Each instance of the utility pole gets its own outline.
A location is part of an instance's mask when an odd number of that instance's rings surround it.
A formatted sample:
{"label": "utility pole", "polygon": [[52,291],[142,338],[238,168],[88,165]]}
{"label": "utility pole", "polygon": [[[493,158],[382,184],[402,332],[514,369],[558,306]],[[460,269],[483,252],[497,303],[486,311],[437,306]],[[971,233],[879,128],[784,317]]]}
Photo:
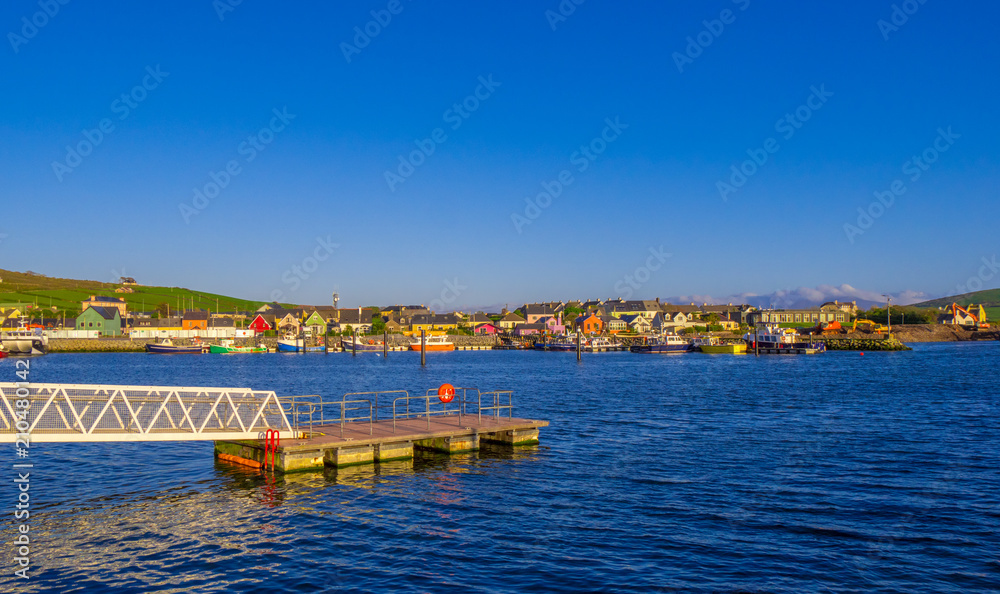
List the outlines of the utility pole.
{"label": "utility pole", "polygon": [[891,315],[890,311],[891,303],[891,297],[887,295],[883,295],[885,296],[887,301],[887,336],[891,338]]}

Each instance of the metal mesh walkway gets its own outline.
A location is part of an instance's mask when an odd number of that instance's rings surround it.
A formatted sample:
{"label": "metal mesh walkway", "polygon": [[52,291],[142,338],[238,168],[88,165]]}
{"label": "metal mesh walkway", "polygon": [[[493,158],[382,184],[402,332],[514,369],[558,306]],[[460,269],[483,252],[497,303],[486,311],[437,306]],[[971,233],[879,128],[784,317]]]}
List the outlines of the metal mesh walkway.
{"label": "metal mesh walkway", "polygon": [[32,442],[179,441],[233,439],[259,439],[268,430],[279,430],[282,438],[294,437],[293,430],[275,392],[236,388],[135,386],[0,383],[0,442],[14,442],[18,433],[29,433]]}

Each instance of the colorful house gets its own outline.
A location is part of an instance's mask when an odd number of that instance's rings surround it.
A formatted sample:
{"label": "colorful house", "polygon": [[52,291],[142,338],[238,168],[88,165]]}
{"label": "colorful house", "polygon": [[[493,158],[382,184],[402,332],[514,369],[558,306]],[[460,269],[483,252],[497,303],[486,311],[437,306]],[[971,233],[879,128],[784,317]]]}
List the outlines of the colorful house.
{"label": "colorful house", "polygon": [[519,336],[540,335],[545,332],[547,327],[543,324],[537,323],[534,324],[524,323],[518,325],[513,332],[515,336]]}
{"label": "colorful house", "polygon": [[77,330],[98,331],[101,336],[120,336],[122,333],[122,320],[118,308],[111,308],[99,306],[90,306],[83,310],[83,312],[77,317],[75,326]]}
{"label": "colorful house", "polygon": [[651,320],[640,314],[629,314],[621,316],[620,319],[625,322],[629,331],[636,333],[647,333],[651,331],[652,327]]}
{"label": "colorful house", "polygon": [[327,329],[327,321],[318,311],[314,311],[308,315],[303,324],[307,332],[315,334],[325,334]]}
{"label": "colorful house", "polygon": [[546,331],[552,334],[563,334],[565,331],[565,326],[561,320],[561,314],[555,316],[541,317],[535,322],[546,325]]}
{"label": "colorful house", "polygon": [[540,318],[553,316],[557,313],[554,308],[548,305],[530,304],[532,305],[525,305],[522,310],[525,316],[525,321],[530,324],[539,323]]}
{"label": "colorful house", "polygon": [[124,299],[113,297],[91,295],[88,299],[81,302],[81,309],[85,310],[90,307],[100,307],[115,308],[119,310],[119,316],[122,318],[126,317],[127,309],[127,304]]}
{"label": "colorful house", "polygon": [[204,311],[189,311],[184,313],[182,320],[182,330],[204,330],[208,328],[208,313]]}
{"label": "colorful house", "polygon": [[484,322],[486,323],[481,323],[475,326],[473,330],[474,334],[483,335],[490,335],[497,334],[501,329],[491,322]]}
{"label": "colorful house", "polygon": [[604,327],[604,323],[598,316],[592,313],[583,313],[574,320],[574,323],[577,330],[590,335],[602,334]]}
{"label": "colorful house", "polygon": [[252,320],[248,327],[256,333],[261,333],[267,331],[273,330],[276,328],[274,315],[259,313]]}
{"label": "colorful house", "polygon": [[511,311],[498,321],[497,324],[501,329],[509,331],[515,329],[517,326],[526,322],[525,318]]}
{"label": "colorful house", "polygon": [[627,323],[622,319],[612,316],[602,316],[601,319],[607,332],[611,334],[616,334],[627,330]]}
{"label": "colorful house", "polygon": [[446,330],[458,328],[459,320],[454,314],[428,314],[426,315],[416,315],[411,318],[410,327],[410,331],[418,333],[422,330],[428,331],[433,330]]}

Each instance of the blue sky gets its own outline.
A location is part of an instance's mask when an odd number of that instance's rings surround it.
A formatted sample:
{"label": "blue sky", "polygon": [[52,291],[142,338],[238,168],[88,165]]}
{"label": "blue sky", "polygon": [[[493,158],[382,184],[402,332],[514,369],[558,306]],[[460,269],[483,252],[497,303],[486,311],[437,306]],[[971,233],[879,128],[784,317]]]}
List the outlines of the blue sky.
{"label": "blue sky", "polygon": [[993,30],[1000,8],[996,3],[895,2],[857,2],[815,5],[722,0],[681,7],[655,2],[434,3],[411,0],[340,3],[189,2],[155,5],[16,0],[4,3],[0,151],[4,213],[0,225],[0,268],[109,281],[124,273],[146,284],[181,286],[258,299],[324,304],[336,288],[344,305],[436,302],[440,309],[542,300],[602,297],[721,299],[779,291],[812,297],[893,294],[902,299],[953,294],[959,286],[999,286],[1000,272],[983,265],[997,254],[998,116],[995,106],[1000,45]]}

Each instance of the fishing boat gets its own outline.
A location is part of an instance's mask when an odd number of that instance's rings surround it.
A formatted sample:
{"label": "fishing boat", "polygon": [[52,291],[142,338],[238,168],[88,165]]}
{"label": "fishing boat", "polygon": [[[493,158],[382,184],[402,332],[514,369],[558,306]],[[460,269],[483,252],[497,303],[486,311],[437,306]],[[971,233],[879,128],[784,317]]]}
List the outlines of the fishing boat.
{"label": "fishing boat", "polygon": [[696,337],[692,342],[692,346],[694,350],[709,354],[745,354],[747,349],[746,343],[739,343],[729,344],[723,343],[720,338],[710,336],[708,337]]}
{"label": "fishing boat", "polygon": [[287,338],[277,341],[277,352],[324,352],[327,348],[321,345],[311,346],[307,346],[304,339],[292,339]]}
{"label": "fishing boat", "polygon": [[383,351],[384,347],[383,341],[377,341],[373,339],[367,339],[367,340],[359,338],[355,341],[355,337],[347,338],[346,337],[341,339],[341,346],[344,351],[373,352],[379,352]]}
{"label": "fishing boat", "polygon": [[146,351],[150,353],[165,354],[201,354],[203,351],[203,346],[199,344],[184,346],[174,345],[171,339],[167,338],[158,343],[147,343],[145,346]]}
{"label": "fishing boat", "polygon": [[215,354],[242,353],[264,353],[268,352],[268,348],[262,345],[254,346],[236,346],[233,340],[223,340],[217,345],[214,344],[209,346],[209,352]]}
{"label": "fishing boat", "polygon": [[604,352],[625,350],[625,346],[620,343],[602,337],[588,339],[581,347],[583,351],[590,352]]}
{"label": "fishing boat", "polygon": [[[454,351],[456,346],[445,337],[447,336],[436,335],[432,336],[426,336],[425,351]],[[417,351],[421,351],[421,341],[420,337],[414,337],[409,346],[410,350]]]}
{"label": "fishing boat", "polygon": [[22,320],[18,329],[6,332],[0,333],[0,348],[9,355],[42,355],[48,352],[48,338],[41,329],[29,330],[23,320]]}
{"label": "fishing boat", "polygon": [[679,336],[672,334],[668,334],[662,336],[644,337],[641,344],[632,345],[629,350],[634,353],[651,354],[677,354],[689,352],[692,348],[691,342]]}
{"label": "fishing boat", "polygon": [[765,354],[813,354],[825,352],[826,348],[825,343],[821,341],[811,342],[793,329],[783,329],[770,325],[765,325],[757,328],[757,333],[747,333],[742,337],[749,349]]}
{"label": "fishing boat", "polygon": [[565,336],[561,336],[535,343],[533,348],[536,350],[551,351],[576,351],[576,342],[574,337]]}

